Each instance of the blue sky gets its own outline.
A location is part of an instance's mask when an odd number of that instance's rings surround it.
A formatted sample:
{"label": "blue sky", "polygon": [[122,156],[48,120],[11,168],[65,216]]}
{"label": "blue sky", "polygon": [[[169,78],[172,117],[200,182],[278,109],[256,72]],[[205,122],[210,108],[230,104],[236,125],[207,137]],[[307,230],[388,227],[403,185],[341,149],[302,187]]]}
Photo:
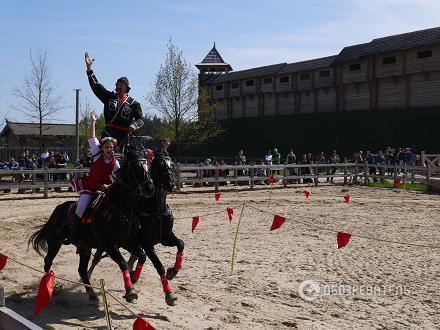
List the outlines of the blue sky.
{"label": "blue sky", "polygon": [[144,104],[144,97],[152,85],[153,79],[164,59],[169,38],[182,50],[185,58],[192,64],[199,63],[209,51],[215,41],[218,49],[224,60],[237,70],[284,62],[293,62],[336,54],[345,46],[366,42],[374,38],[439,26],[440,0],[371,0],[367,1],[349,0],[332,1],[256,0],[225,0],[221,1],[199,0],[145,0],[127,1],[42,0],[38,1],[20,0],[1,0],[0,22],[1,40],[0,62],[2,66],[0,77],[0,118],[6,117],[13,121],[28,121],[24,115],[10,108],[17,101],[11,94],[12,89],[21,85],[29,68],[29,50],[39,48],[47,51],[54,85],[66,104],[71,106],[54,116],[54,122],[74,123],[74,88],[82,88],[81,99],[87,98],[98,112],[102,112],[102,106],[90,90],[85,73],[84,52],[88,51],[95,59],[94,68],[98,78],[108,89],[113,88],[116,79],[121,76],[128,76],[132,88],[131,95]]}

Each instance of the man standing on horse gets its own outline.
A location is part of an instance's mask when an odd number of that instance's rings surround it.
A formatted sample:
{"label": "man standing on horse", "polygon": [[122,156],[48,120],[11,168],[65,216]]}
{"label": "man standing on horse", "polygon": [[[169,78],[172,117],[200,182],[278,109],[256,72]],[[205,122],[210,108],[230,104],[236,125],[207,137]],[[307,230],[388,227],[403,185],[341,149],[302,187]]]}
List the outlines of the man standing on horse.
{"label": "man standing on horse", "polygon": [[127,77],[120,77],[116,82],[115,87],[115,91],[108,91],[103,85],[99,83],[92,69],[93,60],[86,51],[85,56],[85,61],[87,69],[87,74],[89,83],[93,92],[101,101],[104,105],[105,128],[102,133],[102,137],[112,137],[116,138],[121,148],[125,144],[129,132],[133,133],[143,126],[144,123],[140,104],[127,94],[130,90]]}

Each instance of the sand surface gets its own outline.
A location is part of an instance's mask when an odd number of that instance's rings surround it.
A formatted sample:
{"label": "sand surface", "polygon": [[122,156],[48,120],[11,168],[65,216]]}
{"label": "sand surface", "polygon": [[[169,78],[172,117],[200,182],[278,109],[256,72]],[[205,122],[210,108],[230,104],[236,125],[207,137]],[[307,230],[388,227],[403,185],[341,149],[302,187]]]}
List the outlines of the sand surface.
{"label": "sand surface", "polygon": [[[148,260],[140,281],[136,286],[140,296],[137,304],[127,304],[136,313],[140,313],[158,329],[361,329],[440,328],[440,248],[418,247],[362,238],[357,235],[379,239],[440,247],[440,196],[424,193],[395,191],[376,188],[331,186],[309,187],[312,196],[306,200],[302,187],[273,190],[269,206],[269,189],[243,190],[232,187],[223,192],[219,203],[214,202],[214,193],[203,188],[169,196],[169,202],[175,217],[175,232],[186,244],[183,269],[171,283],[178,298],[177,306],[167,306],[157,273]],[[5,288],[7,306],[46,329],[107,329],[103,305],[90,304],[82,286],[65,283],[61,292],[56,292],[47,308],[39,316],[33,317],[35,295],[42,275],[9,260],[6,268],[0,272],[1,283]],[[49,200],[36,196],[12,194],[0,196],[0,252],[43,271],[43,258],[27,247],[27,239],[31,228],[46,221],[56,205],[76,196],[69,193],[51,193]],[[122,276],[117,265],[107,258],[95,270],[92,284],[99,286],[99,278],[105,279],[106,285],[120,300],[124,292]],[[63,246],[53,265],[54,274],[74,280],[80,280],[77,271],[79,259],[73,246]],[[131,329],[134,319],[132,314],[109,297],[113,329]],[[346,287],[348,291],[315,295],[307,287],[305,300],[297,289],[303,281],[315,281],[321,289]],[[232,247],[241,206],[246,201],[238,237],[234,274],[230,276]],[[157,253],[166,267],[173,265],[176,252],[174,248],[156,246]],[[336,234],[339,230],[354,234],[346,248],[337,250]],[[269,232],[274,214],[283,214],[288,218],[280,230]],[[216,212],[221,212],[202,218],[195,232],[191,232],[191,216],[200,216]],[[234,206],[234,219],[230,225],[225,208]],[[348,193],[351,197],[350,203],[345,205],[343,196]],[[262,213],[254,208],[264,209],[270,213]]]}

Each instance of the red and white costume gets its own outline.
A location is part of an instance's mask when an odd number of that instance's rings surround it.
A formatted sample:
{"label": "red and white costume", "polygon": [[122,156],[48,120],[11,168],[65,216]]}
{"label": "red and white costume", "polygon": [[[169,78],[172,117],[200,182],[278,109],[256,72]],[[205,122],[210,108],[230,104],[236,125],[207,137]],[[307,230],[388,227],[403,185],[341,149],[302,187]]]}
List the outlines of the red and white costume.
{"label": "red and white costume", "polygon": [[116,177],[116,172],[120,167],[118,160],[113,156],[111,159],[105,160],[99,142],[96,137],[88,140],[91,152],[93,156],[91,163],[89,175],[72,181],[72,186],[75,191],[79,192],[80,196],[77,206],[76,211],[77,216],[81,218],[83,215],[94,193],[104,184],[111,184]]}

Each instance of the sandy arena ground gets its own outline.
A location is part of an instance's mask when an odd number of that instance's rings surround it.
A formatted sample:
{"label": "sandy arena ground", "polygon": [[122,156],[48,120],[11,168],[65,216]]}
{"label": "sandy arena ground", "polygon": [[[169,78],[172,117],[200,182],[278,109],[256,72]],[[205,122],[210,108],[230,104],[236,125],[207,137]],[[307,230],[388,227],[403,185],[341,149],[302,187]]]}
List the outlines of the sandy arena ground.
{"label": "sandy arena ground", "polygon": [[[175,194],[168,198],[176,219],[174,232],[186,243],[184,267],[172,283],[179,300],[177,306],[169,307],[165,303],[159,278],[148,260],[140,281],[136,286],[139,291],[139,302],[128,306],[136,313],[140,313],[158,329],[391,329],[440,328],[440,249],[402,245],[356,237],[343,249],[337,250],[335,234],[339,231],[381,239],[427,245],[440,246],[440,197],[436,195],[361,187],[345,187],[351,196],[350,204],[344,204],[342,186],[323,186],[318,188],[312,187],[310,199],[305,199],[303,187],[274,190],[268,206],[269,190],[258,188],[253,191],[230,188],[222,193],[220,203],[215,203],[213,192],[200,188],[191,193]],[[49,306],[37,317],[33,317],[34,301],[41,274],[8,260],[7,266],[0,274],[7,296],[6,305],[46,329],[107,329],[103,306],[90,304],[82,286],[66,283],[61,293],[55,293]],[[0,252],[38,269],[43,269],[43,259],[32,250],[27,251],[27,238],[32,227],[45,222],[56,205],[76,195],[51,193],[50,199],[13,194],[0,196]],[[123,291],[122,276],[116,264],[106,258],[96,269],[91,283],[99,286],[99,278],[104,278],[107,288],[116,290],[116,296],[122,299]],[[241,205],[245,201],[251,206],[286,215],[288,219],[278,231],[269,232],[273,216],[246,206],[241,223],[234,275],[230,275],[232,246]],[[78,259],[73,246],[63,246],[52,267],[56,275],[78,281]],[[114,329],[131,329],[134,321],[132,314],[108,297]],[[322,292],[316,298],[307,286],[305,300],[298,291],[299,284],[307,280],[316,281]],[[174,264],[175,249],[158,246],[156,250],[166,266]],[[191,218],[182,218],[217,212],[222,212],[202,219],[195,232],[191,234]],[[234,207],[234,219],[230,225],[225,210],[227,206]]]}

